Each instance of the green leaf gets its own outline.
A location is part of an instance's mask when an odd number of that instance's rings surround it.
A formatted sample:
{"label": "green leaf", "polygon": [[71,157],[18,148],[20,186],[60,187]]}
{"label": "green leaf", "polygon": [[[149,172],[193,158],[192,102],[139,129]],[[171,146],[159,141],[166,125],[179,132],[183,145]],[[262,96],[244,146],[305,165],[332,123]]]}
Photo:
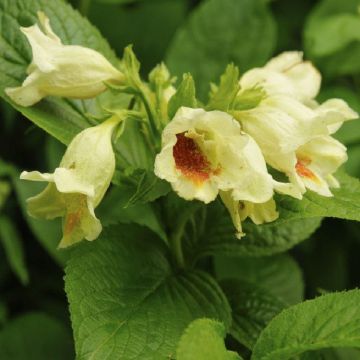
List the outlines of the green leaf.
{"label": "green leaf", "polygon": [[[0,25],[3,30],[0,39],[1,48],[0,53],[0,68],[2,75],[0,79],[0,93],[8,102],[9,100],[4,94],[5,87],[19,86],[26,77],[26,70],[32,58],[31,49],[25,37],[20,30],[20,26],[29,26],[37,22],[36,12],[41,10],[46,13],[56,34],[62,39],[65,44],[74,44],[92,48],[100,52],[110,61],[116,65],[116,58],[106,41],[102,38],[100,34],[89,22],[62,0],[54,0],[50,1],[44,0],[3,0],[0,4]],[[49,97],[34,106],[26,108],[11,103],[17,109],[37,125],[62,142],[67,145],[77,133],[90,125],[88,118],[88,114],[98,115],[100,110],[97,105],[96,99],[86,100],[71,100]]]}
{"label": "green leaf", "polygon": [[116,186],[107,194],[99,206],[96,210],[96,213],[100,220],[103,226],[120,223],[134,223],[148,227],[150,229],[159,235],[165,242],[167,237],[154,211],[152,204],[148,203],[144,204],[138,203],[132,206],[126,207],[128,200],[127,188]]}
{"label": "green leaf", "polygon": [[322,217],[334,217],[343,219],[360,221],[360,181],[341,172],[337,177],[340,182],[340,189],[332,189],[334,197],[324,197],[310,191],[306,192],[301,202],[288,196],[275,195],[279,217],[276,221],[258,226],[248,221],[243,224],[246,235],[242,240],[235,239],[233,226],[224,208],[215,203],[207,207],[207,215],[205,219],[204,231],[196,237],[190,236],[190,250],[188,256],[195,261],[204,256],[216,254],[223,254],[233,256],[259,256],[270,255],[288,250],[300,242],[306,239],[319,227]]}
{"label": "green leaf", "polygon": [[321,222],[320,218],[314,218],[302,219],[302,215],[295,213],[285,221],[279,220],[269,223],[260,225],[256,225],[247,220],[243,225],[246,236],[240,240],[235,237],[235,230],[233,224],[227,211],[223,205],[216,202],[207,206],[206,215],[202,217],[203,221],[202,231],[197,230],[197,234],[188,234],[187,241],[188,256],[194,262],[205,256],[213,255],[240,256],[258,256],[271,255],[288,250],[300,242],[308,238],[319,226]]}
{"label": "green leaf", "polygon": [[162,240],[144,228],[132,225],[120,225],[107,228],[95,242],[81,244],[75,248],[66,270],[65,286],[68,297],[78,358],[103,359],[107,357],[117,359],[164,359],[174,354],[176,345],[183,331],[190,322],[199,317],[209,317],[223,321],[228,328],[230,321],[230,309],[225,297],[216,282],[208,274],[198,271],[180,271],[171,269],[169,255]]}
{"label": "green leaf", "polygon": [[240,89],[239,80],[239,69],[233,64],[229,64],[226,69],[224,73],[220,78],[220,82],[218,87],[210,96],[209,102],[207,106],[207,110],[220,110],[227,111],[230,107]]}
{"label": "green leaf", "polygon": [[324,350],[307,352],[307,353],[301,355],[301,360],[358,360],[360,357],[360,351],[357,349],[346,348],[332,349],[330,349],[332,348]]}
{"label": "green leaf", "polygon": [[183,106],[185,107],[196,108],[197,106],[196,94],[195,85],[194,81],[190,73],[188,73],[183,75],[182,81],[179,86],[176,92],[169,101],[168,108],[168,114],[170,119],[172,119],[176,113],[179,108]]}
{"label": "green leaf", "polygon": [[303,300],[304,292],[304,286],[302,273],[300,267],[290,255],[286,254],[274,255],[276,256],[255,258],[241,257],[223,257],[215,256],[214,261],[215,271],[218,279],[222,279],[233,278],[246,281],[265,289],[271,295],[290,305],[298,303]]}
{"label": "green leaf", "polygon": [[116,142],[115,147],[117,158],[117,168],[123,172],[127,170],[132,171],[135,169],[140,169],[151,170],[153,169],[155,154],[150,150],[148,145],[147,145],[141,124],[130,119],[126,121],[126,124],[124,132]]}
{"label": "green leaf", "polygon": [[226,65],[232,61],[242,72],[252,67],[262,65],[271,55],[276,42],[276,35],[275,24],[263,0],[207,0],[200,4],[190,15],[188,20],[177,32],[167,54],[167,63],[171,71],[178,75],[187,72],[191,72],[199,88],[200,98],[204,98],[208,90],[208,83],[218,79]]}
{"label": "green leaf", "polygon": [[359,73],[360,69],[359,63],[357,60],[360,54],[360,19],[358,11],[359,2],[356,0],[348,0],[340,2],[336,0],[324,0],[318,4],[310,15],[304,30],[305,47],[308,53],[312,58],[316,59],[323,70],[330,75],[341,75],[346,74]]}
{"label": "green leaf", "polygon": [[234,352],[230,352],[226,348],[223,340],[226,334],[225,327],[222,323],[211,319],[196,319],[187,327],[179,342],[176,353],[176,360],[191,360],[195,359],[200,360],[206,360],[210,359],[217,360],[230,360],[241,359],[241,357]]}
{"label": "green leaf", "polygon": [[324,197],[310,191],[306,193],[302,201],[298,201],[286,196],[283,196],[278,199],[278,203],[281,210],[281,216],[278,222],[281,223],[285,222],[295,216],[299,218],[324,217],[332,217],[350,220],[360,221],[360,181],[343,173],[336,175],[336,177],[340,183],[340,188],[332,190],[334,197]]}
{"label": "green leaf", "polygon": [[12,360],[37,360],[44,359],[61,360],[74,359],[73,347],[70,335],[65,327],[61,323],[49,316],[42,313],[32,312],[18,317],[7,324],[0,333],[0,358]]}
{"label": "green leaf", "polygon": [[1,209],[5,203],[11,191],[11,188],[9,183],[5,181],[0,181],[0,211]]}
{"label": "green leaf", "polygon": [[286,307],[286,304],[263,288],[245,280],[238,280],[228,279],[220,283],[221,286],[229,301],[232,311],[233,321],[230,330],[230,334],[239,342],[250,349],[252,349],[261,332],[273,317]]}
{"label": "green leaf", "polygon": [[322,349],[330,347],[360,347],[360,311],[359,307],[360,295],[360,290],[352,290],[352,291],[330,294],[299,304],[285,310],[273,319],[261,334],[253,350],[252,360],[285,360],[310,350]]}
{"label": "green leaf", "polygon": [[25,261],[25,257],[21,238],[15,226],[10,219],[4,216],[0,216],[0,240],[5,250],[6,256],[11,268],[17,276],[23,285],[28,284],[29,280],[29,276]]}
{"label": "green leaf", "polygon": [[159,178],[151,171],[144,170],[138,169],[131,174],[129,179],[124,176],[125,175],[116,174],[113,180],[115,184],[123,188],[126,192],[128,196],[127,202],[124,205],[125,207],[132,206],[136,204],[142,204],[153,201],[162,196],[166,195],[171,189],[169,183]]}

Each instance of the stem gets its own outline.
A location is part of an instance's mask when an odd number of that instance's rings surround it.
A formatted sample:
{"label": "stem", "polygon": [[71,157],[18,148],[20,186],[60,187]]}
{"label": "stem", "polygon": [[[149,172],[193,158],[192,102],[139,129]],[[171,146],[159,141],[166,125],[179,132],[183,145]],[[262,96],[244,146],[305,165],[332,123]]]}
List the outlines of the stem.
{"label": "stem", "polygon": [[180,268],[184,268],[185,264],[183,252],[182,247],[182,238],[185,226],[185,222],[182,227],[177,229],[177,232],[171,237],[170,242],[171,240],[171,245],[177,264]]}
{"label": "stem", "polygon": [[151,104],[151,100],[149,95],[148,94],[148,90],[143,86],[141,86],[139,90],[140,90],[140,96],[145,108],[147,115],[148,115],[149,125],[148,127],[150,131],[150,134],[154,143],[156,153],[160,150],[160,142],[158,141],[160,138],[159,133],[159,129],[156,123],[157,114],[156,113]]}
{"label": "stem", "polygon": [[81,14],[85,16],[87,15],[91,4],[91,0],[79,0],[79,3],[78,8]]}
{"label": "stem", "polygon": [[180,268],[185,268],[185,261],[183,253],[182,245],[182,241],[185,228],[187,223],[198,209],[201,205],[200,203],[196,203],[189,209],[183,212],[182,215],[177,223],[175,230],[170,238],[170,245],[177,263]]}

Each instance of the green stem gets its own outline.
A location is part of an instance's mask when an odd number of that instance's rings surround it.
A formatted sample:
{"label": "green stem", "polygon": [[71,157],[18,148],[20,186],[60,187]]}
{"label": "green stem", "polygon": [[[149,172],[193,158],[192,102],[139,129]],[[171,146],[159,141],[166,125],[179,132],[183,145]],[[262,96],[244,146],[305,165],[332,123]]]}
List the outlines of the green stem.
{"label": "green stem", "polygon": [[196,203],[192,208],[188,209],[182,213],[178,222],[175,230],[170,237],[170,245],[177,263],[180,268],[185,268],[185,261],[183,252],[182,243],[185,227],[187,223],[198,209],[201,205],[200,203]]}
{"label": "green stem", "polygon": [[85,16],[88,14],[91,3],[91,0],[79,0],[79,3],[78,8],[81,14]]}
{"label": "green stem", "polygon": [[174,256],[176,260],[177,264],[180,268],[184,268],[185,264],[182,246],[182,239],[185,227],[186,222],[183,222],[177,229],[173,235],[170,239],[170,242]]}

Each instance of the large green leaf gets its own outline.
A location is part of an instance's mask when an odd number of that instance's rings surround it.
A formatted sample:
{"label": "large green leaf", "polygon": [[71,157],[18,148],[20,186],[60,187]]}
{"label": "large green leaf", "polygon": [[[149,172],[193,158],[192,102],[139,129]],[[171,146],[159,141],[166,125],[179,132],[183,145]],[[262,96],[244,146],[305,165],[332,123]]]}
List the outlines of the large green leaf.
{"label": "large green leaf", "polygon": [[165,359],[175,353],[175,347],[183,331],[190,322],[199,317],[208,317],[218,319],[228,327],[230,323],[230,309],[225,297],[216,282],[207,274],[197,271],[181,271],[172,269],[169,256],[163,242],[152,233],[141,227],[125,225],[118,225],[106,229],[98,240],[92,243],[83,243],[74,250],[66,271],[66,291],[68,296],[78,359],[102,359],[106,358],[137,359]]}
{"label": "large green leaf", "polygon": [[70,334],[64,325],[46,314],[34,312],[28,313],[17,318],[6,324],[6,325],[0,333],[0,358],[10,360],[38,360],[42,359],[63,360],[69,360],[74,359],[73,346]]}
{"label": "large green leaf", "polygon": [[253,350],[252,360],[285,360],[310,350],[323,349],[331,347],[360,347],[360,310],[359,306],[360,296],[360,290],[352,290],[352,291],[330,294],[299,304],[285,310],[273,319],[261,334]]}
{"label": "large green leaf", "polygon": [[230,333],[236,340],[250,349],[252,349],[260,333],[272,318],[285,308],[286,304],[277,298],[268,291],[253,283],[242,280],[236,280],[230,279],[221,282],[221,286],[229,301],[232,311],[233,321],[231,326]]}
{"label": "large green leaf", "polygon": [[247,281],[263,288],[269,293],[290,305],[303,301],[304,291],[304,284],[301,270],[299,266],[291,256],[287,254],[279,254],[279,255],[255,258],[256,257],[222,257],[218,256],[214,258],[214,266],[217,277],[219,280],[233,278]]}
{"label": "large green leaf", "polygon": [[222,253],[229,255],[257,256],[270,255],[287,250],[309,237],[317,228],[320,224],[322,217],[334,217],[343,219],[360,221],[360,181],[345,174],[336,175],[341,185],[339,189],[332,189],[334,197],[324,197],[310,191],[306,193],[301,201],[292,198],[288,196],[275,196],[280,216],[276,221],[258,226],[249,222],[244,222],[245,237],[240,240],[235,239],[233,226],[228,216],[225,215],[225,209],[215,203],[207,207],[207,215],[205,219],[204,231],[199,236],[189,236],[188,242],[190,251],[189,256],[194,258],[194,261],[203,256]]}
{"label": "large green leaf", "polygon": [[228,351],[225,346],[223,339],[226,334],[225,326],[220,322],[210,319],[196,319],[187,327],[179,342],[176,353],[176,360],[207,360],[211,359],[216,360],[239,360],[242,358],[234,352]]}
{"label": "large green leaf", "polygon": [[[116,58],[106,41],[102,38],[100,34],[89,22],[62,0],[54,0],[50,1],[44,0],[1,0],[0,5],[0,25],[2,29],[0,39],[0,70],[2,74],[0,81],[0,92],[4,97],[4,88],[20,85],[26,76],[26,69],[31,60],[31,49],[25,37],[20,30],[20,26],[29,26],[37,22],[36,12],[40,10],[44,11],[50,19],[52,27],[65,44],[76,44],[92,48],[102,53],[112,62],[116,65]],[[76,101],[49,97],[34,106],[27,108],[12,104],[29,119],[62,142],[68,144],[74,135],[86,127],[90,125],[86,114],[98,114],[99,110],[96,100]]]}
{"label": "large green leaf", "polygon": [[179,76],[183,73],[190,72],[194,77],[199,88],[200,97],[204,97],[209,89],[208,82],[217,80],[228,63],[233,62],[243,71],[255,66],[262,65],[271,56],[276,40],[274,22],[264,2],[260,0],[206,0],[193,11],[188,20],[178,31],[168,51],[167,60],[170,69]]}
{"label": "large green leaf", "polygon": [[322,220],[317,217],[313,218],[303,219],[295,213],[293,218],[283,221],[278,220],[271,223],[260,225],[256,225],[246,221],[243,226],[246,236],[240,240],[235,237],[235,230],[228,213],[222,204],[214,203],[206,207],[206,215],[202,217],[203,226],[194,233],[186,234],[185,247],[189,257],[194,262],[205,256],[214,255],[239,256],[257,256],[272,255],[289,249],[310,236],[319,226]]}
{"label": "large green leaf", "polygon": [[358,12],[358,8],[359,4],[358,0],[347,0],[343,1],[333,0],[322,0],[310,15],[304,30],[305,48],[310,56],[318,62],[322,70],[331,75],[341,75],[346,74],[359,73],[360,69],[358,60],[360,53],[360,20]]}

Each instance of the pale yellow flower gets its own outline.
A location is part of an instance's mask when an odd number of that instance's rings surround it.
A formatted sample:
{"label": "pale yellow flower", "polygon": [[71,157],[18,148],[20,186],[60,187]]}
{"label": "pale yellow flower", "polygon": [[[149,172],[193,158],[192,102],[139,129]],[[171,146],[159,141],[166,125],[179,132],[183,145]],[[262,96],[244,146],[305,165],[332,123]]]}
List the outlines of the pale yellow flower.
{"label": "pale yellow flower", "polygon": [[258,225],[276,220],[278,218],[279,214],[276,209],[276,203],[273,198],[263,203],[256,203],[245,201],[237,201],[233,199],[230,192],[220,192],[221,199],[229,212],[233,223],[236,230],[236,235],[238,239],[245,235],[242,231],[242,221],[249,217],[254,223]]}
{"label": "pale yellow flower", "polygon": [[115,170],[115,157],[111,142],[113,131],[119,122],[118,118],[111,118],[97,126],[85,129],[74,138],[67,149],[59,166],[52,174],[47,173],[43,174],[37,171],[29,172],[24,171],[21,175],[21,179],[36,181],[44,181],[49,183],[45,190],[36,196],[28,199],[28,211],[31,216],[38,218],[52,219],[58,217],[63,217],[63,237],[58,247],[66,247],[84,239],[93,240],[97,238],[102,229],[101,223],[94,213],[94,209],[98,206],[110,184]]}
{"label": "pale yellow flower", "polygon": [[258,86],[262,87],[268,95],[286,95],[294,98],[302,102],[306,102],[316,97],[319,91],[321,83],[321,76],[318,70],[313,66],[311,62],[303,60],[303,52],[292,51],[285,52],[272,59],[262,68],[255,68],[248,71],[241,77],[240,81],[241,91]]}
{"label": "pale yellow flower", "polygon": [[213,111],[207,112],[202,109],[196,109],[181,107],[174,118],[165,128],[162,135],[162,149],[155,162],[155,175],[170,182],[174,190],[183,198],[188,200],[197,199],[207,203],[213,201],[220,191],[231,191],[233,199],[260,203],[269,200],[272,196],[275,182],[268,173],[264,159],[259,148],[253,139],[241,131],[239,123],[226,113],[219,111]]}
{"label": "pale yellow flower", "polygon": [[94,97],[106,90],[105,82],[120,84],[124,82],[124,75],[118,70],[100,53],[92,49],[75,45],[66,45],[62,44],[61,40],[53,31],[50,26],[49,20],[44,13],[38,12],[39,20],[42,29],[36,24],[30,27],[21,29],[31,45],[33,56],[32,62],[27,70],[28,76],[20,87],[10,88],[5,89],[6,94],[17,104],[24,106],[30,106],[36,103],[46,96],[57,96],[81,99]]}

